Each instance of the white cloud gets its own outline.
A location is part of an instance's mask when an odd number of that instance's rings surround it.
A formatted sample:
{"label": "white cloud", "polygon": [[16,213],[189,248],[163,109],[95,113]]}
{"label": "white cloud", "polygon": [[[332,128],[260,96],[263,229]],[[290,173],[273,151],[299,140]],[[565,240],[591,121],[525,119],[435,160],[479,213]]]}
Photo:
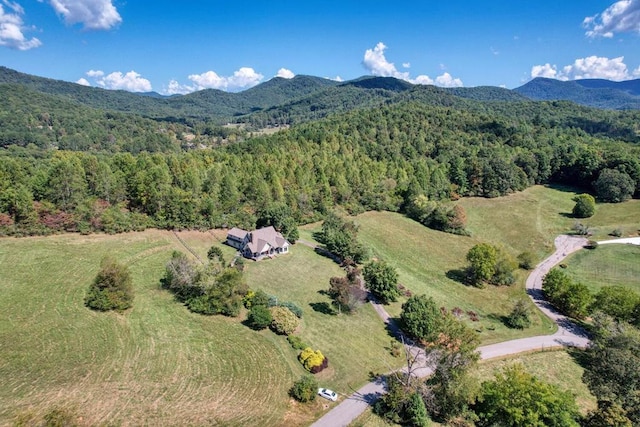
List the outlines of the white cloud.
{"label": "white cloud", "polygon": [[339,82],[343,82],[344,81],[342,77],[338,75],[333,78],[331,78],[329,77],[328,79]]}
{"label": "white cloud", "polygon": [[290,79],[294,77],[295,77],[295,75],[292,71],[285,68],[280,68],[277,73],[276,76],[277,77],[285,78],[286,79]]}
{"label": "white cloud", "polygon": [[601,78],[616,81],[628,80],[639,73],[640,67],[636,70],[630,73],[624,61],[624,57],[611,58],[592,56],[584,58],[576,59],[573,64],[564,66],[561,70],[555,65],[545,64],[532,67],[531,74],[531,78],[540,77],[547,77],[562,80],[593,79]]}
{"label": "white cloud", "polygon": [[264,77],[262,74],[256,72],[253,68],[247,67],[242,67],[231,76],[220,76],[213,71],[208,71],[204,73],[189,75],[188,77],[195,85],[195,90],[200,90],[210,88],[231,91],[236,91],[252,87],[261,82]]}
{"label": "white cloud", "polygon": [[640,66],[634,70],[632,74],[635,77],[640,77]]}
{"label": "white cloud", "polygon": [[104,76],[104,72],[100,70],[88,70],[90,71],[86,72],[86,75],[90,77],[100,77]]}
{"label": "white cloud", "polygon": [[402,64],[403,68],[407,68],[407,69],[411,67],[411,66],[410,62],[405,62]]}
{"label": "white cloud", "polygon": [[435,81],[428,76],[426,75],[420,75],[411,81],[411,82],[415,84],[428,85],[434,85]]}
{"label": "white cloud", "polygon": [[148,92],[152,91],[152,86],[149,80],[145,79],[141,75],[134,71],[130,71],[125,74],[119,72],[113,72],[97,80],[97,84],[105,89],[120,90],[124,90],[134,92]]}
{"label": "white cloud", "polygon": [[609,38],[613,37],[615,33],[640,33],[640,0],[619,0],[601,13],[583,19],[583,27],[587,29],[586,34],[589,37],[602,37]]}
{"label": "white cloud", "polygon": [[541,77],[550,78],[556,78],[557,72],[557,66],[547,63],[543,65],[536,65],[532,67],[531,74],[531,78]]}
{"label": "white cloud", "polygon": [[190,93],[195,91],[196,89],[195,87],[187,85],[183,85],[174,79],[172,79],[169,83],[167,88],[165,89],[164,93],[168,95],[182,94],[182,95]]}
{"label": "white cloud", "polygon": [[[447,87],[458,87],[463,86],[463,82],[457,78],[453,78],[450,74],[446,72],[437,77],[435,81],[426,75],[420,75],[413,79],[410,77],[409,72],[401,72],[396,69],[395,65],[387,60],[384,54],[387,47],[384,43],[380,42],[372,49],[367,49],[364,54],[363,65],[372,75],[384,77],[393,77],[407,81],[414,84],[430,85],[434,84]],[[403,63],[404,67],[408,69],[409,63]],[[444,65],[440,64],[441,68],[445,69]]]}
{"label": "white cloud", "polygon": [[490,47],[490,49],[491,53],[495,56],[497,56],[501,53],[498,50],[493,47]]}
{"label": "white cloud", "polygon": [[76,81],[77,84],[85,86],[91,86],[91,84],[88,80],[84,78],[81,78]]}
{"label": "white cloud", "polygon": [[463,82],[458,78],[454,78],[448,73],[446,72],[436,78],[436,83],[438,86],[447,87],[461,87],[463,86]]}
{"label": "white cloud", "polygon": [[384,43],[380,42],[372,49],[367,49],[365,52],[363,62],[364,67],[374,76],[393,77],[405,80],[409,79],[409,72],[399,72],[393,63],[388,62],[384,54],[387,47]]}
{"label": "white cloud", "polygon": [[[22,18],[24,14],[24,10],[19,4],[11,2],[7,0],[3,0],[0,4],[0,45],[14,49],[23,50],[27,50],[41,46],[41,41],[34,37],[27,39],[23,33],[31,29],[25,27]],[[9,11],[5,11],[2,2],[6,6]]]}
{"label": "white cloud", "polygon": [[64,20],[69,25],[81,23],[84,29],[91,30],[109,30],[122,22],[122,19],[116,8],[112,3],[112,0],[49,0],[50,4],[54,9]]}

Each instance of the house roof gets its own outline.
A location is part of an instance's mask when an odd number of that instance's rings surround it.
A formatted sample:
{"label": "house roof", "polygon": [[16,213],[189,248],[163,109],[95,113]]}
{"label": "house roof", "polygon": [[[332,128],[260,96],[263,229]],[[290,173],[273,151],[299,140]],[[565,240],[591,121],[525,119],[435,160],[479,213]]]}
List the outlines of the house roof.
{"label": "house roof", "polygon": [[237,239],[242,240],[245,238],[248,233],[249,232],[235,227],[228,231],[228,236],[236,237]]}
{"label": "house roof", "polygon": [[243,241],[248,235],[250,239],[246,246],[252,253],[260,253],[268,251],[271,247],[280,248],[289,246],[289,242],[283,237],[281,233],[277,232],[273,226],[268,226],[251,232],[234,227],[228,233],[227,237],[232,237],[238,240]]}
{"label": "house roof", "polygon": [[273,247],[282,247],[290,245],[284,237],[283,237],[281,233],[277,232],[273,226],[268,226],[251,232],[251,241],[248,246],[252,252],[262,252],[269,249],[266,245]]}

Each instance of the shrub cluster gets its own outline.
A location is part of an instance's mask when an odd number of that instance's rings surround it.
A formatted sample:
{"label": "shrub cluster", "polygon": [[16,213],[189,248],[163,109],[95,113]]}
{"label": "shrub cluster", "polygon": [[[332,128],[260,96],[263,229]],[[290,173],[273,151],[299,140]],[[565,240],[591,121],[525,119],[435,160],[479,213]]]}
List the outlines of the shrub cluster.
{"label": "shrub cluster", "polygon": [[199,267],[189,260],[185,254],[175,251],[166,266],[164,276],[161,280],[162,287],[174,293],[177,299],[185,304],[193,312],[204,314],[221,314],[229,316],[238,316],[244,299],[247,293],[247,286],[240,271],[233,268],[226,268],[221,270],[211,264],[203,267]]}
{"label": "shrub cluster", "polygon": [[285,307],[279,306],[269,308],[272,318],[271,327],[274,332],[281,335],[290,335],[296,330],[299,325],[299,319],[292,311]]}
{"label": "shrub cluster", "polygon": [[90,308],[101,311],[116,310],[121,311],[131,307],[133,300],[132,280],[128,268],[111,258],[107,257],[101,261],[101,269],[89,289],[85,298],[85,305]]}
{"label": "shrub cluster", "polygon": [[295,382],[289,392],[290,396],[299,401],[304,403],[309,402],[315,400],[317,393],[318,387],[318,383],[316,379],[311,375],[305,375]]}
{"label": "shrub cluster", "polygon": [[299,354],[298,358],[306,370],[314,374],[320,372],[328,367],[328,359],[318,350],[314,351],[311,347],[307,347]]}

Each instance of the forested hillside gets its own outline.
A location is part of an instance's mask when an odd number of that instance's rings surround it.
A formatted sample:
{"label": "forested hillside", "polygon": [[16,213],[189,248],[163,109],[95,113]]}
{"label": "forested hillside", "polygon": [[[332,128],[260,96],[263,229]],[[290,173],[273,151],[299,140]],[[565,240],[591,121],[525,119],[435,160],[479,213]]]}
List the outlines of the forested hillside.
{"label": "forested hillside", "polygon": [[593,110],[564,102],[480,102],[462,99],[432,87],[401,91],[405,101],[339,114],[276,133],[217,148],[163,153],[111,153],[99,150],[85,152],[12,147],[4,149],[0,158],[0,226],[3,234],[45,233],[62,230],[115,232],[152,226],[174,228],[233,226],[252,227],[263,210],[276,206],[289,211],[298,223],[316,220],[337,205],[355,213],[370,209],[400,211],[419,194],[436,201],[474,195],[492,197],[524,189],[532,184],[554,182],[575,185],[589,192],[602,170],[612,169],[632,182],[636,192],[640,181],[640,113]]}
{"label": "forested hillside", "polygon": [[513,91],[534,100],[567,100],[583,105],[597,108],[622,110],[629,109],[640,109],[640,79],[620,82],[597,79],[591,79],[564,81],[547,78],[536,78]]}

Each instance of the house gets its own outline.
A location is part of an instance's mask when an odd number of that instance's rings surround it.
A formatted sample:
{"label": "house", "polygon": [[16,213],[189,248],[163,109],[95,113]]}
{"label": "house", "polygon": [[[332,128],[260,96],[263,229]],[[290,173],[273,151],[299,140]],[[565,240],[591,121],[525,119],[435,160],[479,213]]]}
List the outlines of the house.
{"label": "house", "polygon": [[283,237],[281,233],[277,232],[273,226],[270,226],[251,231],[247,231],[233,227],[228,233],[226,243],[240,251],[244,257],[255,260],[259,260],[267,256],[274,256],[280,254],[288,253],[290,243]]}

